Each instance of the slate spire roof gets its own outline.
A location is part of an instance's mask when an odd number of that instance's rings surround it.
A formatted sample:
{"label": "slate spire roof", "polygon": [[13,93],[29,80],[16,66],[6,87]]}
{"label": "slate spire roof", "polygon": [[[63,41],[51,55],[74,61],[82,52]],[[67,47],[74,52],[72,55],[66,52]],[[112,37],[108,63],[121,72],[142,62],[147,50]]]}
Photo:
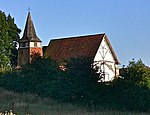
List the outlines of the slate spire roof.
{"label": "slate spire roof", "polygon": [[49,57],[55,60],[61,60],[70,58],[83,57],[89,57],[93,59],[95,59],[94,58],[99,47],[104,37],[109,47],[116,62],[118,64],[120,63],[107,37],[105,33],[103,34],[90,35],[84,36],[80,36],[67,38],[57,39],[51,40],[44,54],[47,57]]}
{"label": "slate spire roof", "polygon": [[29,10],[28,14],[25,27],[24,31],[23,36],[19,41],[20,42],[25,42],[29,41],[30,43],[30,41],[41,42],[41,40],[37,37],[33,22],[31,16],[30,12]]}

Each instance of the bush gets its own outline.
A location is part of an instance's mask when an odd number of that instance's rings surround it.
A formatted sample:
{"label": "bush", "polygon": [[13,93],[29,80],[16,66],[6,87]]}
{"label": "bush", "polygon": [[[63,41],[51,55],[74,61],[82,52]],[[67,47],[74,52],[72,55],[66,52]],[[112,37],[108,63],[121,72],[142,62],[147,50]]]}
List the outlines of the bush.
{"label": "bush", "polygon": [[57,62],[47,58],[41,58],[39,57],[32,61],[34,62],[28,64],[23,67],[21,71],[16,71],[8,72],[4,74],[1,74],[0,81],[1,79],[0,86],[5,88],[9,90],[20,92],[28,92],[35,93],[41,97],[48,97],[58,101],[71,103],[86,106],[90,108],[99,109],[112,109],[124,111],[128,110],[129,111],[150,111],[150,91],[146,80],[149,76],[149,69],[140,62],[130,62],[129,66],[125,70],[127,71],[123,75],[124,79],[119,78],[108,84],[102,83],[97,83],[98,77],[97,73],[96,75],[94,70],[91,69],[91,63],[92,61],[88,58],[80,58],[72,59],[62,62],[67,64],[65,71],[60,70]]}

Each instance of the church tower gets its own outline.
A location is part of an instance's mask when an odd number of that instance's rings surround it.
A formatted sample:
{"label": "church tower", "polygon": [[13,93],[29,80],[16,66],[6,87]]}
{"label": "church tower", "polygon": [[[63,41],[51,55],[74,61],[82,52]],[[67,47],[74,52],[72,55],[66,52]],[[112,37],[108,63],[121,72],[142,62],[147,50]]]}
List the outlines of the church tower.
{"label": "church tower", "polygon": [[18,56],[18,66],[21,66],[29,62],[31,62],[32,58],[33,55],[38,53],[41,56],[43,56],[42,47],[42,41],[37,37],[33,23],[30,12],[29,10],[28,14],[25,27],[24,31],[23,36],[19,41]]}

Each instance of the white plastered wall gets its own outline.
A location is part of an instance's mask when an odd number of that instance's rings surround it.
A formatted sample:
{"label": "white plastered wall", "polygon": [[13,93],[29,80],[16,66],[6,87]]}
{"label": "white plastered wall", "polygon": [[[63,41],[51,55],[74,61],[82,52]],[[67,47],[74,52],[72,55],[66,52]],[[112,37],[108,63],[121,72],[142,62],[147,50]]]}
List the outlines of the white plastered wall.
{"label": "white plastered wall", "polygon": [[36,43],[38,45],[36,47],[40,47],[41,48],[42,47],[41,42],[35,42],[30,42],[30,46],[28,47],[35,47],[35,44]]}
{"label": "white plastered wall", "polygon": [[[26,48],[33,47],[42,48],[42,43],[40,42],[27,42],[25,43],[20,43],[19,48]],[[36,47],[35,44],[36,43]]]}
{"label": "white plastered wall", "polygon": [[[94,60],[94,64],[99,67],[98,72],[99,73],[103,72],[105,73],[105,77],[100,79],[99,82],[106,82],[111,81],[115,78],[116,74],[116,68],[117,64],[116,66],[115,61],[111,51],[108,45],[107,44],[106,40],[105,39],[105,35],[104,38],[103,38],[99,48],[98,49],[98,50],[95,56]],[[103,63],[104,60],[105,62],[105,64],[101,64]],[[105,58],[102,58],[103,57]]]}

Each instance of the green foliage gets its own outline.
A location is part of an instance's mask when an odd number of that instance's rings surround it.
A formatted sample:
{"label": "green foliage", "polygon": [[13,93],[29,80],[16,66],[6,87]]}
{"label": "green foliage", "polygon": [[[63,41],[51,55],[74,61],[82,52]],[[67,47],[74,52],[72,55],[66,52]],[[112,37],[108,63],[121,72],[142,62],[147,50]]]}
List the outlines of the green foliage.
{"label": "green foliage", "polygon": [[25,88],[26,90],[31,92],[36,93],[40,96],[47,96],[48,88],[50,87],[50,83],[51,79],[54,79],[54,76],[58,76],[59,72],[58,67],[56,62],[48,58],[44,58],[38,57],[32,61],[33,62],[26,65],[22,68],[22,70],[21,74],[24,80],[24,81],[26,88]]}
{"label": "green foliage", "polygon": [[0,61],[0,71],[5,71],[9,67],[15,66],[17,62],[17,52],[16,50],[17,42],[19,39],[19,34],[21,31],[17,26],[14,21],[14,17],[13,19],[10,15],[10,13],[7,17],[4,12],[0,11],[0,58],[1,56]]}
{"label": "green foliage", "polygon": [[98,75],[94,73],[96,71],[91,69],[91,60],[87,58],[80,58],[72,59],[65,61],[61,63],[66,64],[66,71],[63,71],[58,68],[59,63],[48,58],[42,58],[37,56],[33,59],[32,63],[27,64],[19,71],[10,72],[5,74],[1,74],[0,81],[0,86],[5,88],[11,90],[18,92],[31,92],[36,94],[41,97],[47,97],[54,100],[61,102],[74,103],[72,104],[82,105],[91,109],[102,110],[107,109],[111,110],[132,111],[145,111],[150,112],[150,91],[147,85],[147,80],[149,76],[149,68],[144,65],[140,59],[138,62],[132,61],[130,62],[124,73],[124,79],[119,78],[108,84],[95,82],[98,80]]}
{"label": "green foliage", "polygon": [[136,85],[141,87],[146,86],[148,86],[148,80],[150,77],[150,68],[149,68],[146,66],[145,65],[142,61],[143,60],[139,60],[136,62],[135,60],[131,60],[133,61],[130,61],[128,66],[126,67],[128,68],[124,68],[124,74],[122,75],[124,78],[126,83],[132,85]]}
{"label": "green foliage", "polygon": [[149,67],[145,66],[145,64],[141,61],[143,60],[139,60],[136,62],[135,60],[131,60],[133,61],[130,61],[128,66],[127,67],[122,69],[123,72],[121,76],[125,77],[123,78],[125,79],[117,79],[114,83],[114,85],[118,91],[117,90],[116,95],[120,95],[122,97],[118,98],[117,98],[128,110],[145,111],[150,110],[150,90],[149,83],[148,79],[150,78],[150,71]]}
{"label": "green foliage", "polygon": [[81,100],[85,104],[90,95],[89,92],[91,88],[89,87],[93,87],[93,86],[96,82],[96,77],[94,77],[94,75],[96,76],[94,72],[92,72],[91,65],[91,60],[87,58],[73,58],[71,59],[66,61],[65,63],[67,63],[66,68],[67,68],[66,71],[61,71],[59,75],[60,76],[55,76],[55,79],[51,81],[51,87],[49,91],[51,96],[49,97],[53,97],[55,99],[62,101],[72,102],[79,103],[81,104]]}

